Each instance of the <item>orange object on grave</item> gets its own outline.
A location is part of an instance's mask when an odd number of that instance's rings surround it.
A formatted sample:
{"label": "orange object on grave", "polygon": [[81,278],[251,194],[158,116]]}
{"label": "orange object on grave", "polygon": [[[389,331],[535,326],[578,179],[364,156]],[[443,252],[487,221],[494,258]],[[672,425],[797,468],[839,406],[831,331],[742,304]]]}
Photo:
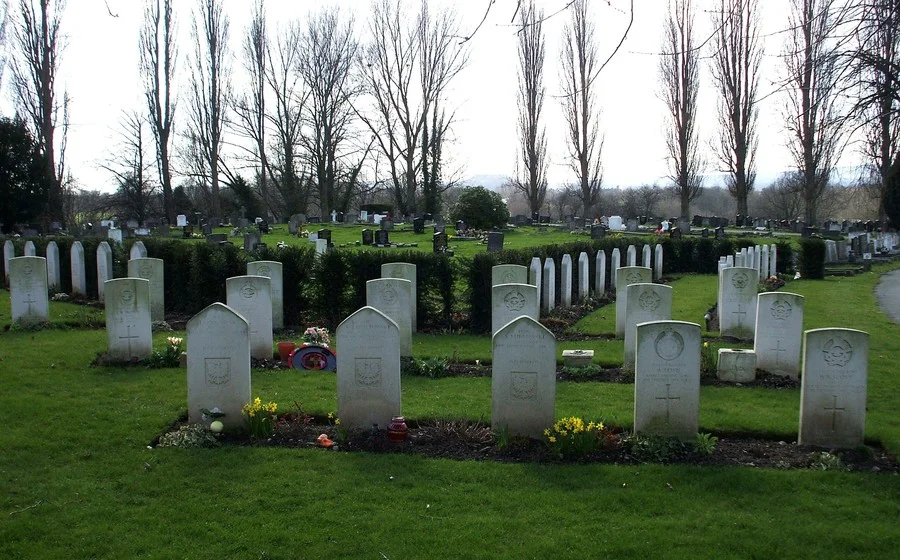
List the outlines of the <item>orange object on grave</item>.
{"label": "orange object on grave", "polygon": [[329,448],[333,446],[333,441],[329,439],[327,435],[323,433],[317,439],[317,445],[324,447]]}

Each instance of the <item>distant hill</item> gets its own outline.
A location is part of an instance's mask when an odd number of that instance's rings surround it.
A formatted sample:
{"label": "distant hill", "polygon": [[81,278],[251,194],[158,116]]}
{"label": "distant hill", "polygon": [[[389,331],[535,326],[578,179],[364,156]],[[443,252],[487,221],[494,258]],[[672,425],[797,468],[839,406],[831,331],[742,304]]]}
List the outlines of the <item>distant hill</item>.
{"label": "distant hill", "polygon": [[481,174],[475,175],[463,181],[463,185],[472,186],[481,186],[492,191],[499,192],[508,179],[508,177],[504,175],[494,174]]}

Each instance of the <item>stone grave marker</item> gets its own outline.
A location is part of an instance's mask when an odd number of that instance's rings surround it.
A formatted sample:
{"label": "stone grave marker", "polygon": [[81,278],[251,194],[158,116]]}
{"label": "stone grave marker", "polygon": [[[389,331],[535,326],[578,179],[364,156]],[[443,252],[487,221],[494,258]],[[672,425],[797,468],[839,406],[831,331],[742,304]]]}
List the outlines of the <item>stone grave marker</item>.
{"label": "stone grave marker", "polygon": [[491,271],[492,279],[492,286],[503,284],[514,284],[512,283],[524,284],[528,283],[528,268],[522,265],[506,264],[493,266]]}
{"label": "stone grave marker", "polygon": [[700,364],[701,329],[698,324],[676,321],[658,321],[638,324],[636,328],[635,388],[634,405],[634,433],[678,438],[686,442],[693,441],[699,428]]}
{"label": "stone grave marker", "polygon": [[112,250],[108,242],[104,241],[98,245],[96,253],[96,262],[98,293],[98,299],[105,302],[105,282],[113,279],[114,275],[113,266],[113,255]]}
{"label": "stone grave marker", "polygon": [[129,259],[136,259],[147,258],[148,256],[147,249],[141,240],[135,242],[132,246],[130,250],[130,254]]}
{"label": "stone grave marker", "polygon": [[735,259],[733,255],[730,255],[726,256],[726,268],[729,267],[734,267],[735,265]]}
{"label": "stone grave marker", "polygon": [[755,329],[754,318],[756,317],[757,299],[758,271],[754,269],[745,267],[724,268],[720,277],[721,306],[719,312],[720,336],[729,336],[742,339],[753,339]]}
{"label": "stone grave marker", "polygon": [[345,319],[336,329],[336,341],[340,350],[337,355],[337,398],[338,416],[346,428],[368,429],[376,425],[382,429],[387,428],[393,417],[401,415],[400,334],[397,324],[375,308],[366,306],[360,309]]}
{"label": "stone grave marker", "polygon": [[252,252],[256,249],[256,245],[260,243],[260,238],[259,234],[255,232],[251,232],[244,235],[244,250],[247,252]]}
{"label": "stone grave marker", "polygon": [[12,323],[28,326],[48,321],[49,317],[48,281],[46,259],[42,257],[23,257],[12,257],[8,263],[9,281]]}
{"label": "stone grave marker", "polygon": [[49,289],[54,292],[58,291],[61,286],[61,279],[60,256],[58,245],[55,241],[49,241],[46,247],[46,254],[48,277],[48,281]]}
{"label": "stone grave marker", "polygon": [[366,246],[374,244],[374,235],[372,230],[366,228],[361,231],[361,241],[362,245]]}
{"label": "stone grave marker", "polygon": [[412,356],[412,322],[410,301],[412,288],[409,280],[393,278],[384,278],[366,281],[366,301],[368,306],[378,310],[396,324],[399,330],[399,351],[401,356]]}
{"label": "stone grave marker", "polygon": [[564,254],[561,263],[561,280],[560,293],[561,307],[567,308],[572,306],[572,291],[573,269],[573,263],[571,255],[567,254]]}
{"label": "stone grave marker", "polygon": [[595,291],[600,297],[606,292],[606,256],[604,250],[598,250],[595,262]]}
{"label": "stone grave marker", "polygon": [[402,279],[410,281],[410,315],[412,332],[417,332],[417,270],[415,264],[400,262],[394,262],[392,263],[384,263],[381,267],[381,278],[389,278]]}
{"label": "stone grave marker", "polygon": [[272,360],[274,355],[273,346],[274,342],[272,316],[271,281],[268,277],[253,275],[226,278],[226,296],[227,306],[246,320],[249,326],[250,350],[251,356],[259,360]]}
{"label": "stone grave marker", "polygon": [[116,229],[112,228],[107,231],[107,239],[116,243],[122,244],[124,237],[123,231],[120,229]]}
{"label": "stone grave marker", "polygon": [[4,268],[5,282],[8,286],[9,282],[9,260],[15,257],[15,246],[11,240],[7,239],[4,243],[3,255],[4,261]]}
{"label": "stone grave marker", "polygon": [[663,274],[663,261],[664,263],[663,246],[660,244],[656,244],[654,252],[655,252],[654,257],[655,264],[654,267],[654,280],[658,281],[662,278]]}
{"label": "stone grave marker", "polygon": [[771,276],[770,271],[769,249],[769,245],[763,245],[760,250],[760,281],[763,282]]}
{"label": "stone grave marker", "polygon": [[541,437],[544,429],[552,426],[555,421],[556,372],[556,341],[552,333],[531,317],[521,316],[507,324],[492,337],[492,430],[506,429],[511,436]]}
{"label": "stone grave marker", "polygon": [[501,232],[488,232],[487,248],[488,252],[500,252],[503,248],[504,238],[504,234]]}
{"label": "stone grave marker", "polygon": [[717,367],[717,376],[720,380],[741,383],[751,382],[755,380],[755,373],[757,366],[757,356],[755,352],[751,350],[719,348],[718,352]]}
{"label": "stone grave marker", "polygon": [[85,255],[83,246],[80,241],[74,241],[70,248],[70,261],[72,294],[87,297],[87,289],[85,263]]}
{"label": "stone grave marker", "polygon": [[389,236],[389,232],[384,229],[379,229],[374,232],[375,245],[384,247],[390,245]]}
{"label": "stone grave marker", "polygon": [[761,246],[755,246],[751,248],[752,254],[752,267],[758,272],[760,271],[761,261]]}
{"label": "stone grave marker", "polygon": [[283,282],[283,263],[276,261],[256,261],[247,263],[247,276],[262,276],[270,279],[271,298],[272,308],[272,327],[279,330],[284,328],[284,310],[283,301],[284,297]]}
{"label": "stone grave marker", "polygon": [[629,245],[626,253],[627,257],[626,261],[628,267],[632,267],[637,266],[636,249],[635,245]]}
{"label": "stone grave marker", "polygon": [[541,309],[542,285],[542,265],[540,257],[533,257],[529,268],[528,283],[535,286],[537,290],[539,309]]}
{"label": "stone grave marker", "polygon": [[152,321],[165,321],[165,315],[164,266],[164,260],[155,258],[142,258],[138,259],[131,259],[128,263],[128,277],[142,278],[150,281],[150,305]]}
{"label": "stone grave marker", "polygon": [[150,286],[148,280],[137,278],[108,279],[104,284],[107,343],[107,351],[109,358],[115,361],[126,361],[146,359],[152,355],[152,324],[150,310]]}
{"label": "stone grave marker", "polygon": [[621,265],[621,257],[619,248],[614,248],[611,254],[610,275],[610,279],[612,286],[612,291],[617,291],[617,286],[616,284],[617,280],[617,271]]}
{"label": "stone grave marker", "polygon": [[499,284],[492,287],[492,334],[496,333],[509,322],[523,315],[535,320],[539,320],[539,301],[537,289],[534,285],[522,283],[508,283],[506,284]]}
{"label": "stone grave marker", "polygon": [[551,312],[556,306],[555,297],[556,299],[556,286],[555,263],[553,259],[549,257],[544,260],[542,283],[542,294],[543,312]]}
{"label": "stone grave marker", "polygon": [[756,355],[756,367],[768,372],[797,379],[800,373],[801,357],[801,345],[803,333],[804,297],[797,294],[776,291],[758,294],[754,344]]}
{"label": "stone grave marker", "polygon": [[672,320],[672,309],[673,289],[667,285],[648,283],[628,284],[619,294],[626,300],[624,334],[624,367],[626,371],[633,372],[634,368],[636,348],[636,326],[640,323]]}
{"label": "stone grave marker", "polygon": [[649,268],[639,267],[621,267],[616,272],[617,279],[616,283],[618,287],[616,301],[616,323],[615,334],[616,338],[624,338],[625,330],[626,312],[627,299],[625,296],[625,289],[628,285],[640,283],[650,283],[652,280],[652,272]]}
{"label": "stone grave marker", "polygon": [[649,244],[644,244],[642,250],[642,266],[646,268],[652,268],[652,252],[651,248]]}
{"label": "stone grave marker", "polygon": [[211,410],[217,408],[226,414],[220,420],[229,428],[244,428],[245,416],[242,411],[243,406],[251,401],[250,348],[250,327],[246,319],[224,304],[217,302],[205,308],[188,321],[186,349],[187,358],[188,398],[189,423],[203,423],[203,409]]}
{"label": "stone grave marker", "polygon": [[316,253],[321,255],[325,254],[328,250],[329,246],[329,241],[326,239],[315,239],[316,249]]}
{"label": "stone grave marker", "polygon": [[857,330],[837,328],[810,329],[804,333],[804,348],[801,389],[800,419],[798,444],[823,447],[851,449],[862,445],[864,440],[867,392],[869,333]]}
{"label": "stone grave marker", "polygon": [[32,240],[27,240],[25,243],[23,256],[36,256],[36,248]]}
{"label": "stone grave marker", "polygon": [[589,296],[590,288],[590,281],[589,258],[586,252],[580,252],[578,259],[578,297],[579,301],[583,301]]}

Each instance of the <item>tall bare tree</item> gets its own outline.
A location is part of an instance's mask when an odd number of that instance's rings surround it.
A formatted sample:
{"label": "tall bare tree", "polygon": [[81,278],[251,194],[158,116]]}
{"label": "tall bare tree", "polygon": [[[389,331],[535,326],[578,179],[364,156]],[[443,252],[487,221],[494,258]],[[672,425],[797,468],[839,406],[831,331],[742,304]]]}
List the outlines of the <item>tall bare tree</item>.
{"label": "tall bare tree", "polygon": [[249,139],[252,143],[251,159],[258,165],[256,174],[260,197],[263,204],[263,211],[268,211],[270,207],[270,198],[268,184],[267,131],[266,132],[267,118],[266,93],[267,89],[268,42],[266,14],[264,0],[256,0],[253,5],[251,19],[243,38],[242,55],[243,65],[250,85],[243,94],[236,96],[233,100],[234,127],[240,135]]}
{"label": "tall bare tree", "polygon": [[659,71],[662,84],[661,96],[668,109],[666,139],[673,193],[679,199],[681,217],[689,218],[691,202],[702,193],[702,174],[703,162],[698,148],[699,136],[696,124],[700,71],[699,61],[700,53],[694,34],[694,8],[692,0],[670,0],[663,35],[663,50],[659,63]]}
{"label": "tall bare tree", "polygon": [[140,65],[144,83],[144,92],[150,126],[155,143],[156,153],[156,166],[163,195],[163,207],[165,216],[169,224],[175,224],[176,214],[173,195],[170,143],[174,122],[177,96],[174,89],[174,76],[177,60],[177,49],[175,43],[177,32],[176,22],[173,10],[173,0],[147,0],[144,11],[144,19],[140,39]]}
{"label": "tall bare tree", "polygon": [[748,215],[748,194],[753,191],[756,176],[755,157],[758,140],[757,131],[759,75],[763,52],[759,31],[758,0],[719,0],[718,10],[711,15],[715,32],[713,45],[714,49],[712,72],[718,95],[718,141],[714,146],[714,152],[727,174],[726,185],[737,204],[737,215]]}
{"label": "tall bare tree", "polygon": [[[63,44],[60,32],[61,17],[65,7],[65,0],[19,0],[17,17],[13,33],[13,69],[12,84],[18,112],[25,117],[31,128],[41,152],[45,157],[50,185],[48,194],[47,217],[51,220],[63,221],[63,177],[65,173],[65,157],[66,126],[68,99],[64,93],[60,104],[56,90],[56,80]],[[62,138],[57,138],[56,131],[61,124],[63,128]]]}
{"label": "tall bare tree", "polygon": [[517,190],[522,192],[527,201],[531,212],[536,214],[543,205],[547,192],[547,144],[545,127],[541,119],[545,93],[544,78],[545,45],[542,25],[544,15],[542,10],[537,10],[533,0],[529,0],[518,11],[518,123],[518,130],[520,146],[520,157],[517,161],[517,173],[512,183]]}
{"label": "tall bare tree", "polygon": [[828,186],[833,168],[844,145],[843,131],[846,120],[841,113],[840,87],[841,73],[838,63],[839,56],[837,36],[843,5],[836,0],[790,0],[790,34],[785,47],[784,58],[788,84],[788,100],[785,111],[786,127],[790,135],[789,147],[796,166],[803,178],[802,193],[805,220],[812,224],[817,222],[819,201]]}
{"label": "tall bare tree", "polygon": [[192,24],[194,51],[190,66],[189,109],[187,130],[188,144],[186,156],[192,177],[203,190],[208,202],[208,210],[212,216],[222,216],[220,196],[220,174],[222,170],[223,127],[231,91],[228,43],[229,31],[229,19],[223,10],[223,0],[199,0]]}
{"label": "tall bare tree", "polygon": [[596,27],[589,13],[587,0],[576,0],[572,8],[570,20],[564,28],[561,54],[562,78],[562,103],[566,124],[568,145],[571,159],[570,165],[578,180],[578,196],[582,203],[583,218],[590,218],[592,210],[599,203],[602,183],[602,164],[601,160],[603,141],[599,131],[599,110],[596,105],[596,95],[595,81],[600,69],[595,35]]}
{"label": "tall bare tree", "polygon": [[0,0],[0,87],[2,85],[7,59],[7,50],[6,46],[7,42],[7,32],[9,20],[9,0]]}

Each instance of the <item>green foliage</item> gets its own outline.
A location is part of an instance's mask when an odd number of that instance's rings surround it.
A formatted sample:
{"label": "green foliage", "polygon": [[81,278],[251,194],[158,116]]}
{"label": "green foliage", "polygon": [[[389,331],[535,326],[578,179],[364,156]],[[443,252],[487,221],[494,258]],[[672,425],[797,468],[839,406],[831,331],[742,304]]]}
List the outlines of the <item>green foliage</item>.
{"label": "green foliage", "polygon": [[235,197],[235,201],[242,209],[242,216],[251,220],[263,215],[261,201],[249,183],[241,176],[237,176],[230,184],[231,190]]}
{"label": "green foliage", "polygon": [[47,175],[45,160],[36,141],[23,120],[3,117],[0,121],[0,198],[3,202],[0,206],[0,220],[5,234],[11,232],[16,224],[36,221],[43,213],[46,207],[51,180]]}
{"label": "green foliage", "polygon": [[709,341],[704,341],[701,348],[701,375],[708,377],[717,377],[717,353],[716,348],[711,345]]}
{"label": "green foliage", "polygon": [[207,427],[199,424],[186,424],[179,427],[178,431],[165,433],[160,437],[158,447],[164,448],[168,447],[179,448],[206,448],[217,447],[221,444],[210,431]]}
{"label": "green foliage", "polygon": [[625,442],[632,456],[637,460],[644,463],[664,463],[685,453],[686,449],[685,445],[676,438],[651,435],[631,435]]}
{"label": "green foliage", "polygon": [[830,471],[845,471],[847,469],[839,456],[825,451],[813,453],[810,459],[809,468],[813,470]]}
{"label": "green foliage", "polygon": [[560,419],[550,428],[544,430],[545,442],[553,455],[560,457],[582,457],[605,447],[615,447],[617,438],[605,426],[602,422],[591,422],[585,423],[582,418],[574,416]]}
{"label": "green foliage", "polygon": [[161,351],[155,351],[147,361],[148,368],[168,368],[179,367],[180,363],[180,357],[183,350],[184,339],[180,337],[167,337],[165,348]]}
{"label": "green foliage", "polygon": [[258,439],[268,439],[273,433],[277,418],[277,403],[271,402],[263,404],[260,398],[256,397],[251,403],[244,405],[242,412],[246,415],[249,429],[250,437]]}
{"label": "green foliage", "polygon": [[458,200],[451,210],[451,220],[462,220],[470,227],[477,229],[487,229],[506,226],[509,220],[509,210],[499,194],[482,187],[466,187],[460,195]]}
{"label": "green foliage", "polygon": [[800,247],[799,270],[802,277],[808,279],[820,279],[824,278],[824,267],[826,248],[825,243],[822,239],[812,238],[800,239]]}
{"label": "green foliage", "polygon": [[603,372],[603,368],[597,364],[590,364],[583,366],[564,366],[560,368],[560,373],[572,379],[577,379],[582,378],[589,379]]}
{"label": "green foliage", "polygon": [[694,452],[700,455],[707,456],[711,455],[715,450],[719,438],[708,433],[697,433],[694,440],[693,445]]}
{"label": "green foliage", "polygon": [[418,374],[430,378],[438,378],[445,377],[448,372],[448,363],[447,359],[438,357],[432,357],[419,361]]}

